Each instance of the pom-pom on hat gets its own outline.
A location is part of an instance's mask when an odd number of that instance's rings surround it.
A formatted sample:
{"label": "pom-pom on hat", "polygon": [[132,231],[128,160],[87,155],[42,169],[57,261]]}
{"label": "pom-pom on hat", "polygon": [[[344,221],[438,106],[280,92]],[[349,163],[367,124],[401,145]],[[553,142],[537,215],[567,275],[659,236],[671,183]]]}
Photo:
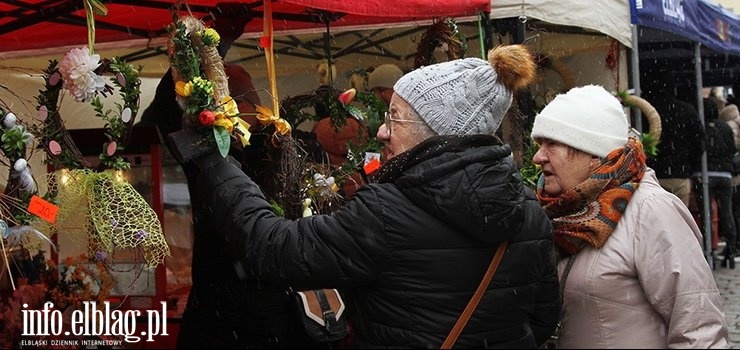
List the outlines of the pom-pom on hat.
{"label": "pom-pom on hat", "polygon": [[368,76],[368,88],[371,90],[377,88],[393,88],[394,84],[404,75],[403,71],[397,66],[393,64],[383,64],[374,69]]}
{"label": "pom-pom on hat", "polygon": [[511,105],[513,91],[525,87],[535,79],[536,65],[529,50],[524,45],[509,45],[496,47],[489,52],[487,61],[477,58],[460,59],[419,68],[403,76],[394,86],[395,93],[412,107],[434,132],[440,135],[494,134],[500,125],[505,113]]}
{"label": "pom-pom on hat", "polygon": [[532,138],[545,138],[556,141],[587,153],[601,157],[605,157],[613,150],[623,146],[628,142],[629,125],[622,106],[618,99],[602,87],[594,84],[581,87],[576,87],[564,94],[557,95],[535,118],[531,134]]}

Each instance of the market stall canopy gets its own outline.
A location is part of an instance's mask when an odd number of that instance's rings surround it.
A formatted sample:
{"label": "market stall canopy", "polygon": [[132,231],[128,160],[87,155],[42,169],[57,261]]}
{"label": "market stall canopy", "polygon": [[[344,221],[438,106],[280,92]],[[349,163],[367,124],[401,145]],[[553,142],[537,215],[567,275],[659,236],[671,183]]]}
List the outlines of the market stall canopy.
{"label": "market stall canopy", "polygon": [[631,47],[632,43],[630,31],[630,11],[629,4],[622,0],[572,0],[568,1],[556,0],[492,0],[491,18],[499,19],[504,18],[516,18],[522,16],[534,18],[546,22],[558,25],[578,27],[589,29],[602,33],[616,39],[626,46]]}
{"label": "market stall canopy", "polygon": [[670,66],[680,85],[694,85],[694,67],[695,43],[701,43],[702,71],[704,86],[716,86],[731,85],[740,75],[740,37],[737,33],[740,23],[739,16],[715,3],[706,0],[690,1],[671,1],[655,2],[636,0],[630,0],[632,22],[638,25],[637,35],[641,70],[649,70]]}
{"label": "market stall canopy", "polygon": [[715,3],[703,0],[691,1],[664,1],[660,2],[654,1],[630,0],[632,23],[656,29],[675,34],[708,47],[720,53],[735,54],[740,54],[740,36],[735,32],[740,26],[740,17],[728,10]]}
{"label": "market stall canopy", "polygon": [[[333,28],[360,29],[387,23],[410,23],[442,17],[467,17],[490,11],[490,0],[341,0],[279,0],[272,3],[275,34],[325,30],[329,25]],[[79,46],[87,43],[87,29],[83,0],[28,0],[22,2],[7,0],[0,2],[0,52],[18,52],[37,53],[51,47]],[[205,17],[218,10],[217,5],[225,1],[201,0],[180,1],[170,0],[111,0],[103,2],[108,10],[108,16],[96,16],[96,44],[136,40],[141,41],[163,40],[166,35],[166,26],[172,22],[172,10],[176,4],[185,4],[194,16]],[[246,26],[245,33],[256,36],[263,31],[263,0],[232,1],[244,3],[245,15],[253,18]],[[185,8],[178,8],[184,14]]]}

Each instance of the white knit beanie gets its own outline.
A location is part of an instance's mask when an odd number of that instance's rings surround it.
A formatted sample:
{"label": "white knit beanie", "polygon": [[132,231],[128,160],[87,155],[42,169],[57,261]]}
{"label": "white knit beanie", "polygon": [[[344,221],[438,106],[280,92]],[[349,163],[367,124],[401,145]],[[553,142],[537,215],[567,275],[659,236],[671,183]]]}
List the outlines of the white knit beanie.
{"label": "white knit beanie", "polygon": [[513,91],[526,86],[533,80],[536,73],[536,66],[528,49],[521,45],[498,46],[489,52],[488,61],[477,58],[460,59],[419,68],[403,76],[394,86],[395,93],[409,104],[434,132],[440,135],[494,134],[511,104]]}
{"label": "white knit beanie", "polygon": [[593,155],[604,157],[615,149],[625,146],[628,140],[629,124],[621,104],[616,97],[600,86],[591,85],[576,87],[564,94],[556,96],[540,113],[535,119],[531,134],[532,138],[545,138],[556,141]]}
{"label": "white knit beanie", "polygon": [[368,76],[368,88],[371,90],[378,87],[383,88],[393,88],[394,84],[404,75],[403,71],[397,66],[393,64],[383,64],[374,69]]}

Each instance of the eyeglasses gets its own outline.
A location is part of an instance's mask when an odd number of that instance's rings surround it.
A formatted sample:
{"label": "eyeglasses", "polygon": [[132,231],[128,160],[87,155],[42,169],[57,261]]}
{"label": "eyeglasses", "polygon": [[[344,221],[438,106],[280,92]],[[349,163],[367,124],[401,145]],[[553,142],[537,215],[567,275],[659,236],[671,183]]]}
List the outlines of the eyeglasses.
{"label": "eyeglasses", "polygon": [[384,123],[386,126],[387,131],[388,129],[388,135],[390,138],[392,131],[391,121],[399,122],[418,123],[425,123],[422,121],[407,119],[400,119],[392,118],[391,115],[390,111],[386,111],[384,117]]}

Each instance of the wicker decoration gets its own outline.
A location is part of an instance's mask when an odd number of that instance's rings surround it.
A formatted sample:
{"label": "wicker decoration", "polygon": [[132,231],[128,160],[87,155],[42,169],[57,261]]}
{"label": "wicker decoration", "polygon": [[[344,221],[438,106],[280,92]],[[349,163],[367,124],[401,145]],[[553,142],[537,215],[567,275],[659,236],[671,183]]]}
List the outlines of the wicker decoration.
{"label": "wicker decoration", "polygon": [[217,49],[220,39],[219,35],[214,29],[206,27],[202,21],[191,16],[185,16],[174,21],[168,28],[170,35],[168,50],[177,99],[185,111],[183,125],[188,128],[212,134],[222,156],[226,157],[230,148],[232,137],[239,140],[243,146],[248,145],[250,136],[248,123],[241,118],[237,103],[229,94],[228,80],[221,57]]}
{"label": "wicker decoration", "polygon": [[625,92],[619,94],[619,97],[623,105],[638,108],[642,113],[649,125],[648,133],[642,133],[642,141],[646,154],[653,156],[657,154],[657,146],[660,140],[662,129],[661,117],[655,108],[646,100],[638,96],[628,94]]}
{"label": "wicker decoration", "polygon": [[459,32],[455,20],[449,18],[442,19],[433,24],[423,35],[418,45],[415,60],[414,67],[417,68],[437,63],[434,53],[439,47],[446,52],[448,60],[452,60],[464,58],[467,50],[467,43],[465,37]]}

